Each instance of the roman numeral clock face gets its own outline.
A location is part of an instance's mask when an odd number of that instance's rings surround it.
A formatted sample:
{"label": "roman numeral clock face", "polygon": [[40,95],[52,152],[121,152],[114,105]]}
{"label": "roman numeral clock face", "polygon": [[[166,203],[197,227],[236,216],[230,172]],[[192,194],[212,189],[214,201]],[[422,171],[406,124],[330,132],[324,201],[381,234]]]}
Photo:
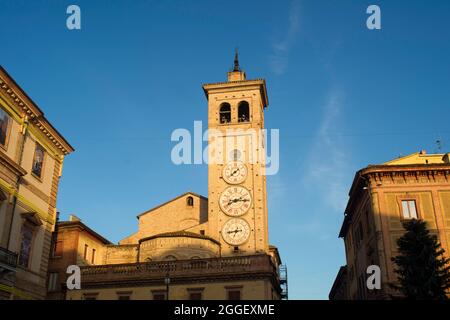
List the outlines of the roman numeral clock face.
{"label": "roman numeral clock face", "polygon": [[230,216],[240,216],[246,213],[250,209],[252,202],[251,194],[246,188],[239,186],[234,186],[226,188],[219,198],[219,205],[223,212]]}
{"label": "roman numeral clock face", "polygon": [[250,227],[248,223],[244,220],[239,218],[232,218],[225,223],[221,231],[223,239],[229,244],[235,246],[241,245],[247,241],[249,237],[250,233]]}
{"label": "roman numeral clock face", "polygon": [[245,180],[247,176],[247,169],[245,165],[241,162],[239,161],[232,161],[224,166],[223,171],[223,178],[227,183],[232,184],[239,184],[245,181]]}

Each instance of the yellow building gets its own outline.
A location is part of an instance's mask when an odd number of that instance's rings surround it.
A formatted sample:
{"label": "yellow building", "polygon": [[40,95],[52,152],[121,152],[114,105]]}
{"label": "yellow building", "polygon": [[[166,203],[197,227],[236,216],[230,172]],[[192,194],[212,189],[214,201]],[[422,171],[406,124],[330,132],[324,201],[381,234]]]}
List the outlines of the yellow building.
{"label": "yellow building", "polygon": [[[269,245],[266,189],[265,158],[257,155],[255,151],[265,154],[265,147],[261,141],[264,125],[264,110],[268,104],[265,80],[247,80],[244,72],[240,70],[236,55],[234,69],[228,73],[228,81],[203,85],[208,104],[209,148],[216,150],[210,153],[208,168],[208,198],[189,192],[138,215],[138,230],[115,245],[106,245],[98,251],[100,262],[81,268],[81,290],[68,290],[66,299],[281,299],[283,294],[280,284],[284,284],[279,272],[281,260],[276,247]],[[78,250],[83,250],[83,245],[78,245]]]}
{"label": "yellow building", "polygon": [[[339,236],[344,239],[347,265],[341,268],[330,292],[330,299],[387,299],[392,295],[399,294],[391,289],[388,285],[396,282],[397,278],[391,258],[398,255],[398,251],[396,241],[404,232],[401,222],[406,219],[417,218],[426,221],[431,233],[436,235],[448,257],[450,245],[450,154],[428,154],[422,151],[378,165],[371,165],[357,172],[349,193],[350,197],[346,208],[344,221]],[[368,290],[366,284],[367,275],[366,270],[369,265],[378,265],[381,270],[381,290]]]}
{"label": "yellow building", "polygon": [[4,69],[0,67],[0,299],[43,299],[46,295],[47,270],[51,239],[56,219],[56,203],[58,186],[62,171],[64,156],[74,150],[47,120],[39,108],[7,73]]}

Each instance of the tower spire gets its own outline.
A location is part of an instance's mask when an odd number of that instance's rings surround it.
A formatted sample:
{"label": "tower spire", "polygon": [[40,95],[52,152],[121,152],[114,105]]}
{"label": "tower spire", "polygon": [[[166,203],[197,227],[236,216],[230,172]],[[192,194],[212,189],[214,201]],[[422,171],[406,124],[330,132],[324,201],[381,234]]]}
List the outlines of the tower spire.
{"label": "tower spire", "polygon": [[234,61],[234,65],[232,69],[227,73],[228,77],[228,81],[242,81],[246,80],[246,76],[244,71],[242,71],[239,65],[239,59],[238,52],[238,48],[236,48],[235,51]]}
{"label": "tower spire", "polygon": [[236,71],[240,71],[239,62],[238,55],[238,51],[237,47],[235,51],[234,66],[233,71],[236,72]]}

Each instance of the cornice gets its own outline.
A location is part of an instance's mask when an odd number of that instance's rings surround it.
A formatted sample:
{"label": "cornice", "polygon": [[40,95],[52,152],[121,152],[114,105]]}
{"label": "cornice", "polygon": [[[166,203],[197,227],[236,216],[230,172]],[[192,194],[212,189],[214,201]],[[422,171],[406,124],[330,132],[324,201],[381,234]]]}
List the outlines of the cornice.
{"label": "cornice", "polygon": [[[393,165],[371,165],[356,172],[352,185],[349,192],[349,199],[346,207],[344,220],[340,230],[339,237],[345,236],[348,226],[351,221],[353,208],[361,197],[363,191],[363,187],[369,187],[369,190],[365,190],[365,192],[370,192],[370,185],[380,183],[383,187],[382,183],[388,179],[390,180],[391,184],[395,184],[400,180],[423,184],[430,183],[437,183],[436,178],[441,177],[440,179],[447,183],[450,183],[450,163],[440,163],[438,164],[415,164]],[[422,177],[426,177],[426,181],[423,181]]]}
{"label": "cornice", "polygon": [[255,79],[253,80],[249,80],[231,81],[214,83],[204,84],[202,86],[206,97],[208,98],[209,92],[213,90],[216,91],[231,89],[235,88],[250,87],[254,86],[260,89],[263,102],[264,108],[268,106],[269,103],[267,94],[266,83],[264,79]]}
{"label": "cornice", "polygon": [[0,65],[0,88],[10,99],[14,104],[17,109],[22,111],[24,115],[28,117],[30,122],[40,130],[52,143],[59,150],[65,155],[66,155],[74,151],[73,147],[67,142],[64,138],[48,121],[44,116],[44,114],[40,109],[27,95],[5,70]]}
{"label": "cornice", "polygon": [[[279,284],[276,273],[270,272],[239,272],[241,273],[229,274],[223,274],[225,275],[218,274],[210,275],[206,273],[200,276],[198,274],[190,276],[191,275],[171,277],[171,285],[177,284],[208,283],[235,281],[253,281],[261,279],[268,279],[278,286]],[[83,282],[83,288],[87,289],[102,288],[133,287],[155,286],[162,285],[164,283],[160,276],[156,277],[146,277],[123,280],[125,279],[113,279],[109,280],[104,278],[100,278],[97,280],[85,279]]]}
{"label": "cornice", "polygon": [[61,232],[63,230],[71,229],[75,229],[79,231],[85,231],[92,236],[96,238],[102,242],[106,245],[113,245],[111,242],[96,232],[80,221],[61,221],[57,223],[58,230]]}
{"label": "cornice", "polygon": [[200,239],[203,240],[208,240],[216,244],[220,245],[220,242],[208,236],[195,233],[186,231],[178,231],[176,232],[169,232],[158,234],[144,238],[139,240],[139,244],[140,243],[156,239],[165,238],[183,237]]}

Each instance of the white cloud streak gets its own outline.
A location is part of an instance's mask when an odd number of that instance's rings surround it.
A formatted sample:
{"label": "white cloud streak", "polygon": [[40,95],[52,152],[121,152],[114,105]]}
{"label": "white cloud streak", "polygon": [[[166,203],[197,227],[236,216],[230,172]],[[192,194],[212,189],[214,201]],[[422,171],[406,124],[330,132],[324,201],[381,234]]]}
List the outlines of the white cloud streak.
{"label": "white cloud streak", "polygon": [[349,155],[344,144],[339,136],[333,136],[332,131],[336,132],[338,121],[342,108],[342,93],[336,90],[332,90],[328,97],[327,102],[323,110],[323,116],[316,134],[315,143],[309,153],[309,164],[306,181],[317,193],[322,195],[326,205],[332,209],[342,213],[345,207],[348,198],[347,195],[348,188],[346,182],[351,174],[349,163]]}
{"label": "white cloud streak", "polygon": [[288,66],[289,54],[291,48],[295,42],[299,29],[299,15],[300,17],[299,2],[297,1],[291,1],[289,8],[288,27],[284,37],[280,40],[276,41],[272,44],[272,52],[270,56],[270,65],[273,72],[278,75],[284,74]]}

